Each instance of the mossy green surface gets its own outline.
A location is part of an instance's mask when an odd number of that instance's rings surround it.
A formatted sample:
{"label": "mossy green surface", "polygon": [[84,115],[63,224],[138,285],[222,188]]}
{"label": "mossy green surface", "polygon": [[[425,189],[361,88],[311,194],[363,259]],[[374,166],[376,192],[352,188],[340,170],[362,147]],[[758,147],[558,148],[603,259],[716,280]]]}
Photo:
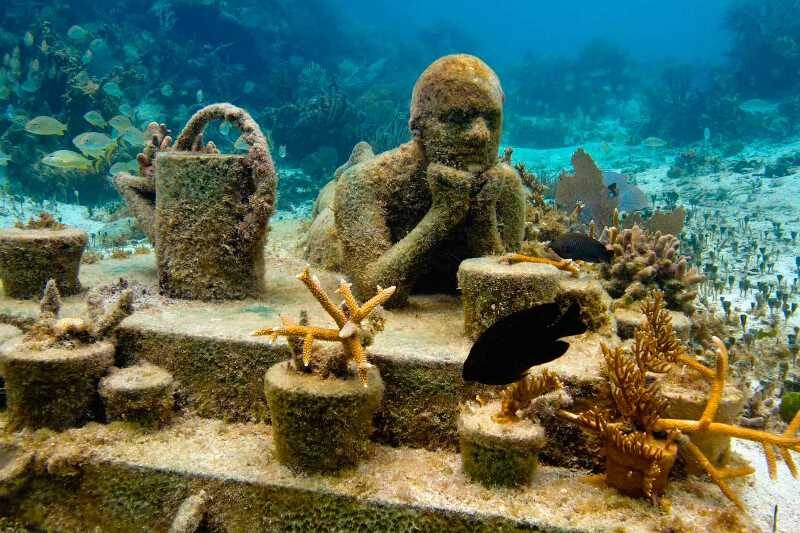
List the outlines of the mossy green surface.
{"label": "mossy green surface", "polygon": [[529,484],[538,466],[537,452],[488,447],[469,439],[461,438],[461,455],[464,472],[473,480],[487,486],[503,486],[514,487]]}
{"label": "mossy green surface", "polygon": [[82,289],[78,277],[81,257],[89,238],[85,231],[74,229],[51,230],[45,229],[38,230],[6,229],[0,231],[0,278],[2,278],[5,294],[13,298],[24,299],[41,297],[43,288],[49,279],[55,279],[61,295],[66,296],[78,293]]}
{"label": "mossy green surface", "polygon": [[158,175],[156,182],[156,250],[160,289],[163,294],[176,298],[208,300],[239,299],[260,296],[263,292],[264,264],[263,251],[266,229],[258,227],[257,234],[245,236],[242,227],[247,211],[247,197],[255,191],[245,156],[175,152],[157,155]]}
{"label": "mossy green surface", "polygon": [[9,428],[14,429],[25,427],[61,430],[80,425],[99,416],[99,397],[97,393],[97,385],[100,378],[113,363],[114,346],[106,342],[100,342],[72,350],[50,349],[39,352],[30,352],[20,346],[21,338],[9,340],[0,349],[0,366],[5,380]]}
{"label": "mossy green surface", "polygon": [[178,382],[178,405],[204,417],[217,418],[232,422],[257,422],[269,420],[268,407],[263,392],[263,375],[269,367],[279,361],[287,359],[291,355],[286,344],[269,345],[242,341],[223,341],[216,339],[133,329],[128,329],[123,325],[117,333],[118,342],[117,365],[126,366],[142,359],[168,370]]}
{"label": "mossy green surface", "polygon": [[781,417],[784,422],[789,423],[800,409],[800,392],[787,392],[781,397],[780,414]]}
{"label": "mossy green surface", "polygon": [[265,375],[265,392],[270,410],[276,456],[281,463],[298,470],[309,472],[333,472],[356,465],[369,454],[369,436],[372,431],[372,418],[380,403],[384,390],[384,386],[376,366],[369,368],[366,387],[354,375],[346,380],[333,377],[325,379],[317,375],[298,372],[291,367],[291,363],[281,362],[270,368]]}
{"label": "mossy green surface", "polygon": [[432,449],[443,448],[456,449],[458,441],[457,432],[457,421],[460,404],[487,389],[483,385],[466,383],[461,379],[461,365],[418,361],[401,361],[385,358],[378,355],[374,358],[380,369],[386,388],[382,404],[375,421],[376,429],[375,440],[396,446],[400,445]]}
{"label": "mossy green surface", "polygon": [[174,407],[174,384],[171,374],[153,365],[144,364],[122,369],[112,369],[111,373],[100,381],[99,391],[105,410],[106,418],[110,421],[125,421],[134,422],[150,427],[159,427],[167,423],[173,415]]}
{"label": "mossy green surface", "polygon": [[498,320],[512,314],[544,303],[557,302],[565,308],[572,303],[578,303],[582,317],[591,331],[610,333],[609,308],[611,301],[599,282],[587,277],[575,278],[549,265],[523,263],[512,265],[504,264],[499,257],[485,257],[466,260],[460,264],[458,278],[464,312],[464,328],[468,337],[475,339]]}
{"label": "mossy green surface", "polygon": [[386,504],[335,494],[307,491],[299,488],[271,487],[213,479],[194,479],[168,472],[142,471],[120,465],[101,465],[86,467],[79,477],[62,479],[44,476],[33,480],[24,500],[5,510],[13,512],[13,518],[0,518],[0,524],[11,524],[19,531],[36,530],[74,532],[93,530],[120,532],[141,531],[167,531],[183,499],[196,491],[205,490],[209,497],[208,509],[202,531],[252,532],[315,531],[345,532],[362,531],[443,531],[485,532],[540,531],[537,527],[506,518]]}

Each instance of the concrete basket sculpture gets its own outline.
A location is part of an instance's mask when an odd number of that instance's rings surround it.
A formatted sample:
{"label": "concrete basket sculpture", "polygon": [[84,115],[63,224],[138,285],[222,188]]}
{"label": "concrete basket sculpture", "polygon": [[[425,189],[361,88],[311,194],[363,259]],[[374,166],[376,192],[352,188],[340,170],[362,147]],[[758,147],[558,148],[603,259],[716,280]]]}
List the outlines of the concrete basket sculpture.
{"label": "concrete basket sculpture", "polygon": [[[267,224],[274,207],[277,178],[267,141],[259,126],[246,111],[230,104],[211,104],[198,111],[188,122],[173,146],[163,126],[151,124],[148,130],[153,132],[153,141],[139,157],[141,176],[119,175],[115,183],[143,228],[155,243],[160,292],[168,297],[207,300],[241,299],[260,295],[263,291],[264,260],[263,255]],[[211,142],[204,146],[202,136],[204,128],[212,120],[228,121],[237,127],[249,149],[245,155],[221,154]]]}

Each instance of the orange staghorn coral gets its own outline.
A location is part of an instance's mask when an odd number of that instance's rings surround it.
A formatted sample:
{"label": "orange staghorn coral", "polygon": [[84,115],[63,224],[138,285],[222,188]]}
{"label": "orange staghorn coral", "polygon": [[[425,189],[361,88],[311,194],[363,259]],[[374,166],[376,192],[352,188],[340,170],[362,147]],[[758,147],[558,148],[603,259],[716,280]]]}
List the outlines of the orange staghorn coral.
{"label": "orange staghorn coral", "polygon": [[[723,342],[718,337],[713,337],[717,355],[715,369],[708,368],[689,356],[675,337],[660,294],[656,294],[642,306],[647,320],[637,331],[632,351],[603,347],[611,396],[617,413],[607,412],[594,408],[579,415],[562,410],[557,413],[562,417],[600,434],[608,451],[615,451],[629,454],[634,465],[629,472],[648,470],[657,458],[643,445],[658,446],[667,451],[674,440],[683,451],[692,455],[725,495],[741,510],[745,510],[743,502],[727,483],[727,479],[753,474],[752,467],[720,468],[713,465],[698,447],[689,439],[688,434],[701,431],[757,442],[762,445],[771,478],[775,478],[777,471],[777,452],[779,452],[793,477],[797,477],[797,466],[790,452],[800,452],[800,412],[790,422],[783,434],[776,435],[763,431],[714,421],[727,380],[728,370],[728,352]],[[657,382],[646,386],[645,375],[648,371],[662,373],[677,363],[682,363],[697,371],[711,385],[703,412],[698,419],[668,419],[661,416],[668,403],[659,396]],[[613,478],[610,471],[606,481],[624,492],[630,485],[624,478]],[[652,482],[646,472],[642,477],[642,491],[650,497],[654,495]],[[668,434],[666,439],[657,436],[663,433]],[[613,467],[609,457],[608,469]]]}
{"label": "orange staghorn coral", "polygon": [[303,365],[308,366],[311,362],[314,341],[338,342],[342,344],[345,360],[354,362],[361,382],[366,386],[368,363],[363,342],[371,340],[371,332],[365,330],[361,323],[394,294],[395,287],[383,288],[378,287],[376,294],[361,306],[351,292],[351,284],[341,279],[337,292],[344,298],[342,307],[336,305],[321,285],[317,277],[311,275],[307,267],[298,277],[337,325],[338,329],[312,326],[293,323],[281,316],[282,326],[263,328],[252,332],[253,336],[269,336],[273,342],[278,336],[303,339],[302,350]]}
{"label": "orange staghorn coral", "polygon": [[556,260],[548,258],[531,256],[515,253],[504,255],[502,260],[510,264],[523,263],[546,264],[575,275],[576,275],[580,272],[578,265],[573,261],[569,259]]}

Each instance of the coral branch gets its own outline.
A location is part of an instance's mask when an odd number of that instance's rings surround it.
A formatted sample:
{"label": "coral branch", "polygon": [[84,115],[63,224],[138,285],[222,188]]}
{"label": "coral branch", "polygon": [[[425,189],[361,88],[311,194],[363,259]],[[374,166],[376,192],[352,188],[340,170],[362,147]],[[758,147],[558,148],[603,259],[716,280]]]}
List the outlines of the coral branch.
{"label": "coral branch", "polygon": [[307,266],[306,268],[297,278],[306,285],[308,289],[317,300],[323,308],[334,320],[339,328],[343,327],[347,319],[343,312],[333,302],[322,287],[317,277],[311,275]]}
{"label": "coral branch", "polygon": [[526,255],[515,253],[511,253],[502,257],[502,260],[510,264],[523,263],[543,264],[550,265],[560,270],[568,272],[576,276],[580,272],[578,265],[570,259],[557,260],[541,257],[528,256]]}
{"label": "coral branch", "polygon": [[716,374],[708,398],[706,406],[701,416],[699,421],[701,429],[706,429],[714,419],[716,415],[726,382],[728,371],[728,353],[726,348],[722,342],[717,336],[712,338],[717,350]]}
{"label": "coral branch", "polygon": [[364,343],[369,343],[373,333],[369,327],[362,329],[361,321],[365,319],[394,293],[395,287],[384,289],[378,288],[378,293],[361,307],[351,292],[351,284],[341,279],[337,292],[344,297],[344,309],[335,305],[316,277],[311,275],[308,268],[296,277],[304,284],[337,325],[338,329],[292,324],[282,317],[283,326],[262,328],[253,332],[253,336],[270,336],[273,341],[279,336],[303,339],[302,358],[304,366],[308,367],[311,361],[313,344],[315,340],[338,342],[342,345],[344,358],[354,362],[360,380],[366,387],[368,363]]}
{"label": "coral branch", "polygon": [[725,472],[718,469],[714,466],[697,446],[686,436],[682,436],[678,441],[682,448],[689,451],[708,474],[710,478],[714,481],[729,500],[731,500],[741,511],[746,512],[745,506],[737,494],[729,487],[725,481],[726,477],[733,477],[727,476]]}

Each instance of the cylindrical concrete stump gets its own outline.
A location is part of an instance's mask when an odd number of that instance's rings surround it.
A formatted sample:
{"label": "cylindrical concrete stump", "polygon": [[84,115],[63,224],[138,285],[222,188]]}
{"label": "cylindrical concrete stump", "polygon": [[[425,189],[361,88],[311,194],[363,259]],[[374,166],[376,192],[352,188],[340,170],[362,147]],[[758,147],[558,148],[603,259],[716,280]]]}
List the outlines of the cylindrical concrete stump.
{"label": "cylindrical concrete stump", "polygon": [[498,257],[483,257],[464,260],[459,266],[458,280],[464,312],[465,332],[473,341],[498,320],[514,313],[547,303],[564,302],[565,307],[576,301],[580,306],[582,318],[591,330],[601,330],[609,325],[608,311],[610,299],[598,281],[588,277],[576,278],[550,265],[529,263],[506,264]]}
{"label": "cylindrical concrete stump", "polygon": [[[661,395],[668,400],[668,406],[663,416],[667,418],[696,420],[700,418],[706,406],[708,394],[708,386],[704,384],[699,386],[693,386],[689,384],[676,384],[668,381],[661,386]],[[693,443],[700,449],[714,466],[723,466],[728,462],[730,454],[730,436],[704,431],[700,431],[687,434]],[[727,423],[731,424],[735,422],[743,407],[745,399],[741,391],[728,383],[724,390],[714,422]],[[691,474],[701,474],[705,471],[690,454],[684,454],[687,470]]]}
{"label": "cylindrical concrete stump", "polygon": [[369,368],[366,388],[355,376],[347,379],[331,377],[324,379],[318,375],[298,372],[287,361],[271,366],[265,377],[265,390],[270,412],[276,456],[281,463],[295,470],[311,472],[332,472],[357,465],[368,453],[373,416],[380,404],[384,388],[378,369],[374,367]]}
{"label": "cylindrical concrete stump", "polygon": [[144,363],[125,368],[112,370],[100,383],[99,391],[104,403],[107,419],[111,421],[121,420],[139,423],[146,426],[161,426],[167,423],[173,414],[174,404],[174,380],[172,375],[164,369],[148,363]]}
{"label": "cylindrical concrete stump", "polygon": [[545,444],[545,431],[543,427],[527,419],[506,423],[495,422],[491,417],[499,412],[500,404],[496,401],[482,406],[468,406],[463,409],[458,419],[458,428],[462,462],[462,467],[469,478],[486,486],[520,486],[529,484],[538,466],[538,454]]}
{"label": "cylindrical concrete stump", "polygon": [[61,296],[66,296],[78,293],[81,289],[78,277],[81,258],[88,239],[87,233],[79,229],[67,228],[58,230],[46,229],[25,229],[11,228],[0,230],[0,277],[3,281],[4,289],[7,296],[20,299],[40,298],[46,282],[50,279],[55,279]]}
{"label": "cylindrical concrete stump", "polygon": [[38,351],[29,350],[22,343],[22,336],[7,342],[0,348],[0,366],[5,379],[9,428],[16,429],[24,427],[60,430],[78,426],[96,417],[99,404],[97,385],[100,378],[112,366],[115,350],[114,345],[108,342],[101,342],[85,345],[75,349],[54,348]]}

